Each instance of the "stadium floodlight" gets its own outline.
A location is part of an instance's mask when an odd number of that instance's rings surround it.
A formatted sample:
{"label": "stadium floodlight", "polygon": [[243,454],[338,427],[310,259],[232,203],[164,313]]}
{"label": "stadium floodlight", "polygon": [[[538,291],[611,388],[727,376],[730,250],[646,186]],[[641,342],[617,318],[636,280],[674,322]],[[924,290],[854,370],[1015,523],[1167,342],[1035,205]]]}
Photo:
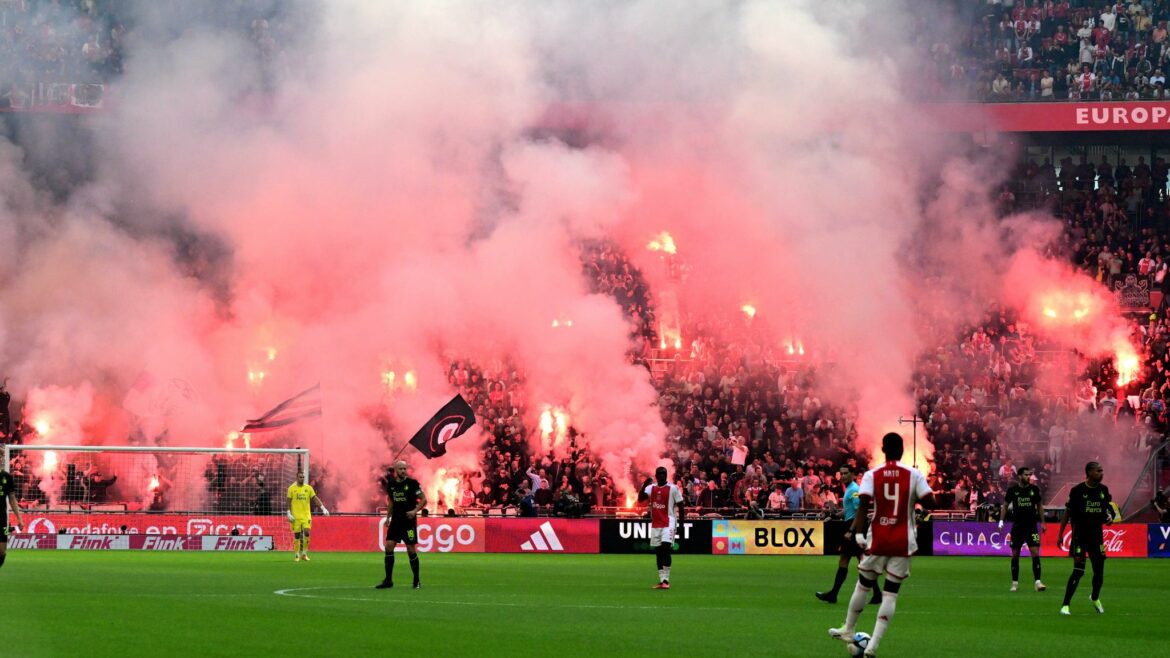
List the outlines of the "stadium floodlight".
{"label": "stadium floodlight", "polygon": [[309,474],[309,449],[235,449],[196,447],[37,445],[5,445],[4,450],[4,468],[12,473],[22,505],[45,511],[143,511],[209,514],[284,514],[288,506],[285,491],[295,480],[299,469]]}

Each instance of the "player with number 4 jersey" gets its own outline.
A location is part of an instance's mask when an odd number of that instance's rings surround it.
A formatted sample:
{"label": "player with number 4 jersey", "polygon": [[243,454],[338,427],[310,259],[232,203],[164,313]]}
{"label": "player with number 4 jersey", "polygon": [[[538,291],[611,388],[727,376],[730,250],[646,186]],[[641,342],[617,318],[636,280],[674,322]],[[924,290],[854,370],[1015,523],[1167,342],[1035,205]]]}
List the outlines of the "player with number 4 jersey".
{"label": "player with number 4 jersey", "polygon": [[[894,614],[901,582],[910,576],[910,558],[917,550],[914,509],[919,504],[928,509],[935,505],[933,494],[923,474],[917,469],[898,462],[903,454],[903,439],[898,433],[887,433],[882,440],[882,450],[886,457],[885,463],[865,473],[860,487],[859,506],[852,528],[856,541],[866,551],[858,567],[859,579],[850,601],[846,621],[842,627],[829,629],[830,636],[852,644],[855,633],[855,626],[880,575],[884,572],[886,577],[876,623],[864,655],[875,656],[881,640]],[[868,517],[872,507],[872,524]]]}

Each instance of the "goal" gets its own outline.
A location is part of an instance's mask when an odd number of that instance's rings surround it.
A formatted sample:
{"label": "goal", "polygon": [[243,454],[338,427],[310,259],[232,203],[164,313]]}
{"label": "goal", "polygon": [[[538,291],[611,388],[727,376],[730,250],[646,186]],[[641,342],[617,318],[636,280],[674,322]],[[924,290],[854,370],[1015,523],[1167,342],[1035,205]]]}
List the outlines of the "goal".
{"label": "goal", "polygon": [[259,515],[284,514],[287,509],[286,488],[295,481],[298,470],[309,476],[309,453],[307,449],[240,449],[175,447],[30,445],[5,445],[3,466],[12,474],[22,508],[50,512],[164,512],[180,514]]}

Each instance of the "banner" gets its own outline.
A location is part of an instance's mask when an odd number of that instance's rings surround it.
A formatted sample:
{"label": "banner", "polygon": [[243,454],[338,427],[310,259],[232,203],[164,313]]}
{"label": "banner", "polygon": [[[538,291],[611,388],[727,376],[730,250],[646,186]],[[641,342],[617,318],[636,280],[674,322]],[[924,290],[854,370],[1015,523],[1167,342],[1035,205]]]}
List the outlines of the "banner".
{"label": "banner", "polygon": [[1113,289],[1123,312],[1148,311],[1151,306],[1150,278],[1144,276],[1140,277],[1130,274],[1122,280],[1114,281]]}
{"label": "banner", "polygon": [[818,521],[759,521],[737,520],[714,520],[712,528],[712,553],[724,555],[735,554],[792,554],[819,555],[824,554],[824,538],[823,523]]}
{"label": "banner", "polygon": [[231,536],[151,535],[130,534],[120,535],[90,534],[32,534],[28,535],[15,535],[10,538],[8,547],[12,549],[56,550],[142,550],[165,551],[264,551],[273,550],[274,544],[271,536]]}
{"label": "banner", "polygon": [[[215,539],[221,538],[239,541],[239,537],[270,537],[276,550],[291,550],[293,541],[289,524],[283,515],[261,516],[194,516],[138,513],[122,514],[41,514],[25,512],[26,534],[13,535],[22,542],[9,544],[9,548],[39,546],[40,540],[25,542],[25,537],[65,535],[158,536],[172,538],[178,536],[207,537],[212,540],[207,550],[240,550],[229,548],[216,548]],[[335,516],[313,516],[311,531],[311,549],[325,551],[384,551],[384,516]],[[419,541],[417,549],[426,552],[483,552],[485,548],[484,519],[425,517],[418,520]],[[189,550],[198,550],[196,541]],[[401,543],[398,550],[406,550]],[[229,534],[234,530],[237,536]]]}
{"label": "banner", "polygon": [[[416,549],[421,552],[485,552],[485,520],[481,518],[429,518],[418,518],[417,527],[418,541]],[[386,520],[383,515],[377,525],[377,550],[385,551],[385,526]],[[405,544],[398,544],[396,551],[406,551]]]}
{"label": "banner", "polygon": [[[87,514],[45,513],[26,511],[24,517],[26,533],[33,534],[123,535],[230,535],[233,530],[243,536],[270,536],[276,538],[276,548],[281,551],[291,548],[291,536],[288,523],[284,515],[260,516],[215,516],[139,513],[122,514],[106,513]],[[319,517],[314,519],[314,530],[319,522]]]}
{"label": "banner", "polygon": [[[932,526],[933,549],[934,555],[997,556],[1011,556],[1010,533],[1011,527],[1010,523],[999,529],[997,523],[987,522],[955,522],[935,521]],[[1045,552],[1043,538],[1041,538],[1041,554],[1056,555],[1059,550],[1053,546]],[[1021,548],[1021,556],[1030,556],[1030,550],[1026,545]]]}
{"label": "banner", "polygon": [[[1108,557],[1146,557],[1148,546],[1147,528],[1145,524],[1116,524],[1105,526],[1103,534],[1105,549]],[[1056,550],[1063,554],[1067,555],[1071,538],[1071,528],[1066,528],[1064,536],[1059,537],[1059,523],[1049,523],[1042,538],[1042,554],[1053,555],[1052,550]]]}
{"label": "banner", "polygon": [[1148,540],[1148,556],[1162,558],[1170,557],[1170,525],[1164,524],[1151,524],[1147,526]]}
{"label": "banner", "polygon": [[491,518],[486,520],[486,553],[599,553],[599,522],[595,519],[529,518]]}
{"label": "banner", "polygon": [[[650,553],[654,550],[650,545],[650,521],[643,520],[601,519],[599,528],[601,553]],[[710,554],[712,547],[712,523],[708,519],[685,520],[678,524],[676,540],[673,545],[673,552],[681,554]]]}
{"label": "banner", "polygon": [[965,132],[1066,132],[1089,131],[1153,131],[1170,129],[1170,102],[1160,101],[1138,102],[1056,102],[1034,103],[945,103],[920,105],[920,109],[931,119],[929,123],[934,130],[949,130]]}
{"label": "banner", "polygon": [[[1010,523],[1000,530],[995,522],[946,522],[938,521],[933,524],[933,549],[935,555],[998,556],[1011,556]],[[1147,553],[1147,540],[1145,526],[1138,524],[1117,524],[1104,527],[1104,539],[1107,555],[1111,557],[1145,557]],[[1066,528],[1064,537],[1059,537],[1059,523],[1048,523],[1041,538],[1040,554],[1046,556],[1067,556],[1072,528]],[[1031,555],[1026,545],[1021,548],[1021,556]]]}

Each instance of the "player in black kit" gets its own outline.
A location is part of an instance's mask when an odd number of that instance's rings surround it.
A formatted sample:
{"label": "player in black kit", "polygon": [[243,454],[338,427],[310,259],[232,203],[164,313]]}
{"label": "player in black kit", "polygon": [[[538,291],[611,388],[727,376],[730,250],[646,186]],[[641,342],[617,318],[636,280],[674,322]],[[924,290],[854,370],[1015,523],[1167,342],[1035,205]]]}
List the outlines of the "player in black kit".
{"label": "player in black kit", "polygon": [[16,527],[18,528],[22,525],[21,512],[15,493],[15,482],[12,476],[5,470],[0,470],[0,523],[0,560],[0,567],[5,563],[9,529],[8,521],[9,503],[16,519]]}
{"label": "player in black kit", "polygon": [[1002,529],[1008,508],[1012,508],[1011,547],[1011,592],[1018,591],[1019,559],[1022,546],[1027,545],[1031,556],[1035,591],[1044,592],[1047,587],[1041,582],[1040,539],[1044,531],[1043,513],[1040,488],[1030,482],[1033,472],[1031,468],[1024,466],[1017,469],[1017,483],[1009,488],[1001,508],[999,527]]}
{"label": "player in black kit", "polygon": [[1089,558],[1093,568],[1092,591],[1090,601],[1097,613],[1105,612],[1099,596],[1103,581],[1105,554],[1103,525],[1114,522],[1114,511],[1111,505],[1112,499],[1107,487],[1102,484],[1103,469],[1098,462],[1090,462],[1085,465],[1086,480],[1072,488],[1061,523],[1059,536],[1063,539],[1066,526],[1071,522],[1072,530],[1069,553],[1074,560],[1074,568],[1069,578],[1060,613],[1065,616],[1070,614],[1069,606],[1079,582],[1085,571],[1085,558]]}
{"label": "player in black kit", "polygon": [[403,461],[397,461],[394,466],[394,475],[386,481],[385,485],[388,501],[384,557],[385,579],[374,587],[381,589],[393,587],[394,550],[399,542],[405,542],[413,575],[413,587],[418,590],[421,586],[419,576],[419,563],[416,547],[418,537],[417,530],[417,515],[426,506],[426,496],[417,480],[407,477],[407,464]]}

